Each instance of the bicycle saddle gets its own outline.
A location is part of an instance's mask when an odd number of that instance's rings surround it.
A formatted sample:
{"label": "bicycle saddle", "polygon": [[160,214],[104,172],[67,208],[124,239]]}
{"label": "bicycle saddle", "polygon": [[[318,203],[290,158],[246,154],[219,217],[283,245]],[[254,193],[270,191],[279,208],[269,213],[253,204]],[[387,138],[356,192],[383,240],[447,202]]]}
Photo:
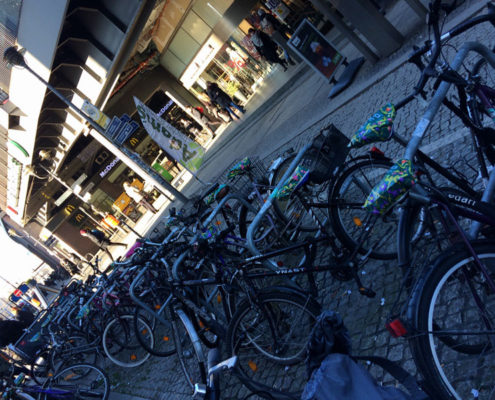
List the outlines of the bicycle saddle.
{"label": "bicycle saddle", "polygon": [[389,140],[392,134],[392,127],[396,114],[396,110],[393,104],[388,103],[371,116],[358,130],[351,138],[348,146],[356,148],[360,147],[364,145],[376,142]]}
{"label": "bicycle saddle", "polygon": [[247,157],[244,158],[237,163],[228,171],[227,176],[228,179],[231,179],[239,175],[241,175],[248,171],[251,167],[252,165],[251,160]]}

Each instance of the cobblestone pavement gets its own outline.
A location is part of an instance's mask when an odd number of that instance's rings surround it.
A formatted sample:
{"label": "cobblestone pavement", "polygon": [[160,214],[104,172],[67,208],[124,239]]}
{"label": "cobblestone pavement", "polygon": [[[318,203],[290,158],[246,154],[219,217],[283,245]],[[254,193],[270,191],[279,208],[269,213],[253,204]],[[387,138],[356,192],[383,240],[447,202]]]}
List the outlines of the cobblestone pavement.
{"label": "cobblestone pavement", "polygon": [[[227,141],[222,149],[223,154],[232,154],[219,161],[216,172],[210,172],[209,177],[218,176],[218,171],[223,170],[241,155],[258,155],[267,163],[290,148],[297,149],[301,147],[324,127],[331,123],[349,136],[375,111],[389,101],[397,101],[411,92],[418,76],[414,66],[400,65],[366,87],[365,82],[356,81],[356,85],[363,85],[364,89],[330,112],[322,111],[321,103],[329,89],[316,79],[306,77],[303,83],[291,89],[291,94],[271,105],[270,111],[262,121],[254,122],[231,142]],[[399,362],[410,372],[415,373],[415,366],[405,339],[393,339],[386,330],[385,325],[393,301],[399,290],[400,274],[394,261],[371,261],[362,270],[362,279],[378,294],[371,300],[358,294],[353,282],[340,282],[324,274],[319,278],[320,300],[324,308],[340,311],[351,334],[355,353],[380,355]],[[110,378],[117,384],[115,391],[154,400],[167,399],[181,400],[190,398],[176,357],[164,359],[153,358],[140,368],[131,370],[110,368]],[[429,133],[423,142],[423,150],[439,161],[452,165],[474,182],[477,174],[470,166],[474,165],[469,133],[462,123],[446,109],[442,109],[435,119]],[[418,100],[399,110],[395,125],[396,131],[408,138],[425,107]],[[485,24],[452,41],[452,45],[457,46],[464,41],[477,40],[493,46],[493,28]],[[249,393],[233,378],[224,385],[224,399],[242,399]],[[394,143],[385,143],[377,146],[394,160],[400,157],[402,149]],[[304,127],[293,134],[290,126]],[[380,379],[389,380],[381,376],[379,371],[374,371]],[[466,9],[478,2],[467,2]],[[369,67],[368,77],[373,74],[373,67]],[[301,383],[306,376],[300,376]],[[293,102],[299,99],[296,107]],[[306,118],[309,122],[300,122]]]}

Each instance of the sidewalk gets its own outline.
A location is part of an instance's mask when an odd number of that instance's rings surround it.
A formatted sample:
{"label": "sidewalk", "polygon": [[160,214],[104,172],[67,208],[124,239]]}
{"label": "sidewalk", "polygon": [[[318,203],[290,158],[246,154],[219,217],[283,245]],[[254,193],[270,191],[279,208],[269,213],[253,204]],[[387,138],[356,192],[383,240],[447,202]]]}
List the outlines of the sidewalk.
{"label": "sidewalk", "polygon": [[[331,87],[304,64],[293,69],[289,82],[266,82],[267,91],[252,99],[247,106],[248,112],[241,123],[231,124],[213,144],[199,173],[199,177],[205,181],[213,181],[236,160],[246,156],[257,156],[267,163],[290,147],[296,149],[306,143],[325,126],[332,123],[349,136],[380,107],[389,101],[397,101],[411,92],[419,76],[414,66],[404,64],[413,44],[419,44],[427,39],[424,28],[420,34],[412,35],[400,50],[375,65],[365,64],[351,87],[330,101],[327,97]],[[398,361],[408,372],[415,373],[415,366],[405,339],[392,339],[384,325],[397,292],[400,274],[393,262],[372,261],[362,270],[364,283],[372,286],[377,295],[372,300],[359,295],[352,282],[340,282],[328,275],[319,276],[320,300],[324,308],[340,311],[351,335],[355,353],[379,355]],[[176,356],[164,359],[153,358],[137,370],[111,370],[110,377],[121,375],[121,381],[115,391],[155,400],[165,399],[180,400],[189,398]],[[424,150],[443,161],[451,164],[471,154],[463,125],[446,110],[442,110],[436,117],[429,134],[424,141]],[[396,121],[396,130],[408,138],[421,115],[424,106],[417,101],[399,111]],[[447,22],[445,30],[479,12],[487,2],[467,0]],[[493,28],[485,24],[467,33],[452,43],[456,46],[466,40],[493,38]],[[232,377],[223,388],[223,398],[231,400],[244,398],[248,392]],[[399,158],[402,148],[386,142],[378,146],[390,156]],[[191,180],[182,191],[187,197],[204,188],[198,182]],[[148,232],[160,228],[163,218],[153,216]],[[341,51],[351,59],[358,55],[353,46],[347,45]],[[398,20],[418,18],[407,10],[397,16]],[[181,202],[173,202],[178,208]]]}

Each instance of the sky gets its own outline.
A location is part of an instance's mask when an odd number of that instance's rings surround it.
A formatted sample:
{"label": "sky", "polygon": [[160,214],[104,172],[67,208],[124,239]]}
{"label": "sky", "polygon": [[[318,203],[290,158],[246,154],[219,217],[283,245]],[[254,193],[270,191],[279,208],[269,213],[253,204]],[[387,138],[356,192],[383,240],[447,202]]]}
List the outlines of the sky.
{"label": "sky", "polygon": [[14,286],[30,278],[33,270],[39,266],[43,261],[29,251],[23,246],[17,243],[10,238],[3,228],[0,227],[0,257],[2,261],[0,264],[0,297],[6,297],[13,291],[12,286],[5,281],[11,282]]}

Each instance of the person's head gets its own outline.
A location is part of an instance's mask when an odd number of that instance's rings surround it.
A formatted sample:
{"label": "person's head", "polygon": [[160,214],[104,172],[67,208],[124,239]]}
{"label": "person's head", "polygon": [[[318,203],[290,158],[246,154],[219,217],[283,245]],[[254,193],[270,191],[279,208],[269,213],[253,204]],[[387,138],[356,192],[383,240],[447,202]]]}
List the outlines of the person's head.
{"label": "person's head", "polygon": [[124,187],[126,187],[130,186],[130,182],[128,181],[124,181],[123,184]]}
{"label": "person's head", "polygon": [[214,82],[208,81],[206,83],[207,88],[208,87],[210,87],[213,83]]}
{"label": "person's head", "polygon": [[82,230],[81,228],[80,233],[82,236],[87,236],[87,232],[88,234],[87,230],[83,229]]}
{"label": "person's head", "polygon": [[257,13],[259,17],[263,17],[266,13],[263,9],[259,8],[261,9],[258,9]]}
{"label": "person's head", "polygon": [[253,28],[250,28],[248,31],[248,35],[251,36],[257,31]]}

